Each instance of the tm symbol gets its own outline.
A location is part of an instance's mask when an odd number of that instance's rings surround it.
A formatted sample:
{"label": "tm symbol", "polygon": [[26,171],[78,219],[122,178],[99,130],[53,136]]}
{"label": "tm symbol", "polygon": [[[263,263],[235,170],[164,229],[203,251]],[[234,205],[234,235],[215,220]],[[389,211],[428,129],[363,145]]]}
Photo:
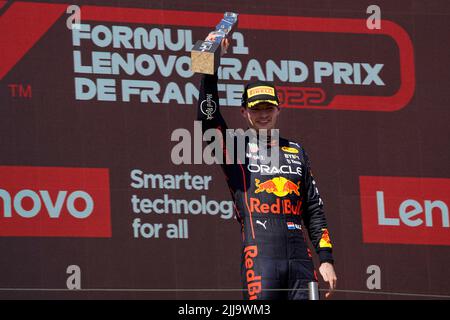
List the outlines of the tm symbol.
{"label": "tm symbol", "polygon": [[9,84],[8,86],[10,89],[10,93],[11,97],[18,98],[24,98],[28,99],[32,98],[32,89],[31,85],[15,84]]}

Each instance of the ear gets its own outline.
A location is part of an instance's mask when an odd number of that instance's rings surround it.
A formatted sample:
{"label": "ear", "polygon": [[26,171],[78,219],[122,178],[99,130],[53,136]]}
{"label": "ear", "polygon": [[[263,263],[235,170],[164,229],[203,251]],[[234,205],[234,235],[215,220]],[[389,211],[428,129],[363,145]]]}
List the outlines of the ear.
{"label": "ear", "polygon": [[248,111],[245,107],[241,107],[240,110],[242,116],[246,119],[247,119],[247,115]]}

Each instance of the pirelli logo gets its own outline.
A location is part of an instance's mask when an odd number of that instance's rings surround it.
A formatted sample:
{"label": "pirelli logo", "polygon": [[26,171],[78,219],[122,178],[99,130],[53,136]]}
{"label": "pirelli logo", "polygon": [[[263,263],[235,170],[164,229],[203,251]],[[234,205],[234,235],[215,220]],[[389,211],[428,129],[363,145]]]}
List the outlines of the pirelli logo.
{"label": "pirelli logo", "polygon": [[267,95],[275,96],[275,93],[274,88],[267,86],[259,86],[247,90],[247,94],[248,98],[250,98],[254,96],[262,94]]}

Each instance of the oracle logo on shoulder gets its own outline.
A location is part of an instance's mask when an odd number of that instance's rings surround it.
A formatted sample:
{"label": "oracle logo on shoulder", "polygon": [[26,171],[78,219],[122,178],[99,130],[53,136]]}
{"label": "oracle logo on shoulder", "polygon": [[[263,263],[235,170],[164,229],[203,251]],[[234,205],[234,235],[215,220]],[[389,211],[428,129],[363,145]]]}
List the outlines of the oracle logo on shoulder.
{"label": "oracle logo on shoulder", "polygon": [[111,231],[109,170],[104,168],[80,168],[46,167],[0,166],[0,236],[37,237],[90,237],[111,238]]}
{"label": "oracle logo on shoulder", "polygon": [[436,245],[450,245],[450,232],[448,203],[450,202],[450,179],[440,178],[383,177],[360,176],[360,190],[363,233],[363,242],[368,243],[390,243]]}

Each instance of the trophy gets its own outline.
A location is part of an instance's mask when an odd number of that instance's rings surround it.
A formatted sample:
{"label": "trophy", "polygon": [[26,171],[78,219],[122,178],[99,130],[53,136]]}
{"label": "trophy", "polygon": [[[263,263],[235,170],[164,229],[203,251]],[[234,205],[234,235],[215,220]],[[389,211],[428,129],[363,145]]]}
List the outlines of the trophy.
{"label": "trophy", "polygon": [[207,40],[198,40],[191,51],[191,70],[196,73],[201,73],[213,75],[218,68],[220,63],[221,47],[221,41],[228,36],[232,29],[237,27],[238,14],[231,12],[225,12],[224,17],[211,34],[215,35],[215,39],[213,41]]}

